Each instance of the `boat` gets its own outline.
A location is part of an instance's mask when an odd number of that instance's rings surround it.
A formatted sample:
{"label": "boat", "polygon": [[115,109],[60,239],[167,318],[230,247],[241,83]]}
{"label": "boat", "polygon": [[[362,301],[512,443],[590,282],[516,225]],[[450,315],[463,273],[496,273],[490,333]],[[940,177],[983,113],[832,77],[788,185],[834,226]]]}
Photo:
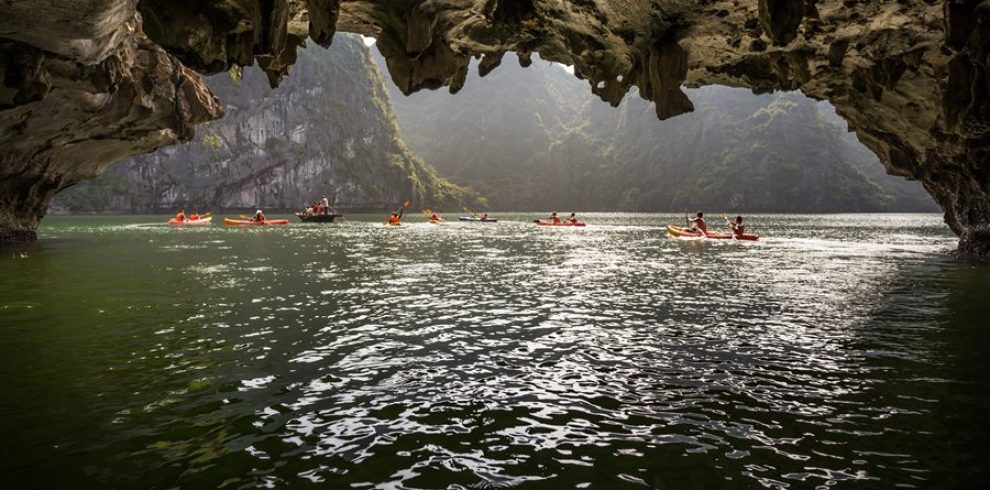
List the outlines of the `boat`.
{"label": "boat", "polygon": [[304,213],[295,213],[295,216],[299,218],[302,222],[309,223],[333,223],[336,218],[344,216],[340,214],[312,214],[308,215]]}
{"label": "boat", "polygon": [[243,219],[239,220],[224,218],[224,224],[228,226],[261,226],[284,225],[290,224],[287,219],[279,219],[259,221],[247,220]]}
{"label": "boat", "polygon": [[545,220],[534,220],[535,223],[540,226],[550,226],[573,227],[583,227],[587,224],[583,222],[575,222],[563,221],[559,223],[553,223],[549,221]]}
{"label": "boat", "polygon": [[460,216],[459,219],[460,221],[469,222],[489,222],[494,223],[498,221],[498,218],[486,218],[484,219],[477,217]]}
{"label": "boat", "polygon": [[[759,235],[751,234],[742,234],[733,236],[733,233],[719,233],[709,232],[705,234],[705,238],[711,239],[734,240],[755,241],[759,239]],[[674,237],[697,238],[701,238],[702,236],[701,232],[693,231],[683,228],[671,225],[667,225],[666,228],[668,233]]]}
{"label": "boat", "polygon": [[385,226],[401,226],[401,222],[397,223],[393,223],[388,221],[384,221],[383,224]]}
{"label": "boat", "polygon": [[167,223],[174,226],[187,226],[208,225],[212,225],[212,216],[207,217],[194,220],[178,220],[174,218],[170,219]]}

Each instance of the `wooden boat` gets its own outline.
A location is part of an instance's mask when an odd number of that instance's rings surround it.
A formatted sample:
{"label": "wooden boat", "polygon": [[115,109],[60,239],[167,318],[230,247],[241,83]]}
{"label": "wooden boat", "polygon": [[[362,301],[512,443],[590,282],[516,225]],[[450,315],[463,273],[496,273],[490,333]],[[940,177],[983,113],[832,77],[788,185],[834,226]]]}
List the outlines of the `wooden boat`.
{"label": "wooden boat", "polygon": [[333,223],[336,218],[344,216],[340,214],[316,214],[308,215],[304,213],[295,213],[295,216],[299,218],[302,222],[307,223]]}

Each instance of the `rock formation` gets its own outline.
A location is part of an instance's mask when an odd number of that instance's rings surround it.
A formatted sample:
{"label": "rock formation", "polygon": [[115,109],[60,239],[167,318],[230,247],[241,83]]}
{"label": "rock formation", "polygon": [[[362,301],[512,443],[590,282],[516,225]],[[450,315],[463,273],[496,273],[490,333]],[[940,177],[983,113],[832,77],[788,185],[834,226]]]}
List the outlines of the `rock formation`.
{"label": "rock formation", "polygon": [[356,35],[338,37],[332,50],[313,48],[301,50],[291,76],[271,90],[265,74],[254,66],[205,78],[208,86],[224,103],[224,118],[199,126],[196,140],[119,161],[97,179],[80,183],[55,197],[51,207],[76,212],[107,211],[120,212],[172,212],[180,208],[219,211],[223,209],[301,209],[303,205],[327,195],[341,209],[393,209],[406,199],[412,199],[414,205],[440,209],[461,209],[462,205],[478,206],[471,194],[439,178],[433,170],[407,149],[399,135],[386,86],[368,49]]}
{"label": "rock formation", "polygon": [[662,121],[657,119],[650,103],[630,94],[615,109],[595,98],[583,83],[559,65],[543,62],[534,54],[534,64],[526,69],[509,63],[483,78],[471,72],[463,89],[456,96],[440,91],[423,91],[404,98],[393,85],[392,103],[406,144],[448,179],[483,193],[493,210],[678,211],[685,209],[717,209],[727,212],[936,212],[938,207],[920,184],[886,174],[877,157],[854,136],[828,102],[817,102],[791,90],[755,95],[748,90],[715,85],[685,90],[695,108],[694,112]]}
{"label": "rock formation", "polygon": [[[89,17],[74,8],[61,10],[55,1],[43,6],[36,2],[0,3],[0,71],[4,76],[0,92],[0,244],[32,240],[52,196],[76,182],[98,176],[109,164],[120,158],[192,138],[194,125],[222,116],[220,102],[209,92],[199,76],[142,34],[140,23],[131,9],[122,9],[118,2],[104,2],[106,9],[89,11]],[[43,28],[17,22],[22,12],[50,17],[44,21],[34,18]]]}
{"label": "rock formation", "polygon": [[[24,106],[45,103],[57,90],[43,90],[44,79],[29,61],[19,61],[20,53],[37,50],[37,58],[68,60],[84,66],[97,65],[142,37],[134,13],[144,14],[148,37],[189,67],[208,73],[257,60],[273,84],[288,72],[298,46],[309,36],[326,45],[335,29],[375,36],[395,83],[405,92],[448,85],[453,92],[463,85],[470,56],[482,56],[482,70],[491,70],[512,50],[525,66],[536,51],[544,58],[574,66],[577,75],[590,81],[592,92],[616,105],[632,86],[654,103],[659,117],[671,117],[692,109],[680,86],[723,84],[756,90],[799,89],[813,98],[828,99],[892,173],[921,181],[945,211],[946,222],[960,237],[961,252],[990,255],[990,27],[990,1],[984,0],[424,0],[180,0],[81,0],[67,5],[80,14],[70,15],[56,0],[0,1],[0,36],[5,84],[0,122],[4,158],[24,168],[13,173],[5,162],[0,185],[4,190],[2,228],[29,232],[44,197],[77,176],[63,176],[71,169],[86,167],[88,174],[102,166],[9,155],[14,133],[19,132],[18,144],[54,155],[62,148],[84,144],[107,161],[123,153],[147,150],[149,128],[121,127],[124,115],[105,127],[119,136],[94,135],[75,125],[92,123],[60,114],[68,141],[50,141],[30,133],[34,118],[51,118]],[[157,93],[171,79],[164,76],[144,86],[155,108],[180,99]],[[173,134],[192,120],[155,112],[151,119],[169,120]],[[128,142],[114,151],[96,151],[121,140]],[[125,64],[129,76],[149,67]],[[201,104],[203,117],[209,117],[215,104]],[[30,199],[8,199],[9,191],[29,195]],[[35,204],[34,219],[25,210],[24,200]],[[93,78],[79,75],[53,87]],[[50,66],[48,79],[67,74]],[[93,101],[78,99],[69,103],[82,106]]]}

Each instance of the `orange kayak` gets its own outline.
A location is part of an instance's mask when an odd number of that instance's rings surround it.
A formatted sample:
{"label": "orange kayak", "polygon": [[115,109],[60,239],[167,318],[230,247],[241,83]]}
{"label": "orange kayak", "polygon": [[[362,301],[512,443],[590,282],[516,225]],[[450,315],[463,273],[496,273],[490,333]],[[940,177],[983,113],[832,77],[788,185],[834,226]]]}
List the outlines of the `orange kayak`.
{"label": "orange kayak", "polygon": [[244,225],[249,226],[259,226],[282,225],[286,225],[290,222],[286,219],[280,219],[260,221],[246,220],[238,220],[227,218],[224,219],[224,224],[228,226],[240,226]]}
{"label": "orange kayak", "polygon": [[170,219],[167,223],[170,225],[179,226],[209,225],[212,224],[212,217],[207,217],[194,220],[187,220],[181,221],[174,218]]}
{"label": "orange kayak", "polygon": [[535,223],[540,226],[565,226],[582,227],[586,226],[586,223],[580,222],[573,223],[565,221],[556,224],[546,220],[536,220]]}
{"label": "orange kayak", "polygon": [[[709,232],[705,234],[705,238],[712,239],[718,239],[729,240],[734,239],[738,240],[755,241],[759,239],[759,235],[747,234],[736,235],[734,238],[732,233],[717,233]],[[670,235],[676,237],[683,237],[698,238],[702,237],[701,232],[693,231],[675,226],[671,225],[667,225],[667,230]]]}

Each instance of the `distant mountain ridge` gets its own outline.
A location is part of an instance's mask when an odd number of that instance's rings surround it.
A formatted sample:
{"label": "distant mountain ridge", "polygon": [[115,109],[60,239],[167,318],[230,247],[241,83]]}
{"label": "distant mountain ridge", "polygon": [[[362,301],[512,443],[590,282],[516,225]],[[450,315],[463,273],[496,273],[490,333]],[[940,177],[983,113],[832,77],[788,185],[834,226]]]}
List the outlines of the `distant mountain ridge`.
{"label": "distant mountain ridge", "polygon": [[211,77],[206,82],[225,105],[225,117],[198,129],[196,141],[118,162],[97,180],[84,182],[56,196],[52,208],[72,211],[163,212],[181,208],[218,210],[246,208],[297,209],[326,195],[339,207],[354,209],[391,209],[407,198],[422,206],[459,208],[463,204],[478,204],[477,194],[450,184],[406,147],[398,132],[385,83],[372,60],[369,50],[356,35],[337,35],[330,50],[316,47],[300,50],[299,61],[278,89],[270,89],[264,75],[255,67]]}
{"label": "distant mountain ridge", "polygon": [[586,85],[559,66],[537,60],[525,70],[509,58],[483,79],[474,66],[464,88],[454,96],[441,91],[421,92],[405,98],[390,84],[397,120],[407,144],[453,183],[472,187],[487,196],[494,210],[576,210],[675,211],[694,209],[783,212],[933,211],[939,210],[919,184],[885,174],[879,160],[855,138],[829,104],[816,102],[796,92],[755,95],[746,90],[723,87],[706,87],[687,91],[695,106],[695,112],[659,122],[651,104],[631,92],[616,109],[591,96]]}

